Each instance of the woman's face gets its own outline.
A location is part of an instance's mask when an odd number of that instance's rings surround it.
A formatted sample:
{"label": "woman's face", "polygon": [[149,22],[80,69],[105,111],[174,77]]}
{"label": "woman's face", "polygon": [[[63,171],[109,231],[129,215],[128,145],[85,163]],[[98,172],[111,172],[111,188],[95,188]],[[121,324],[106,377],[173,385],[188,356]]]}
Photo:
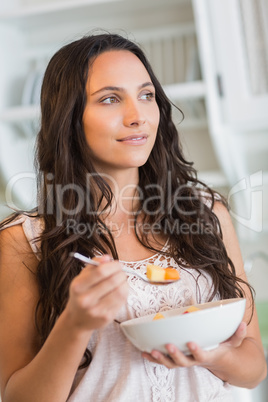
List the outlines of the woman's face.
{"label": "woman's face", "polygon": [[86,88],[87,96],[87,102],[83,116],[83,124],[87,142],[90,149],[90,156],[97,171],[108,174],[120,169],[136,169],[144,164],[147,160],[155,142],[159,121],[159,109],[155,99],[155,90],[148,73],[141,61],[131,52],[123,50],[104,52],[97,57],[89,71],[89,76]]}

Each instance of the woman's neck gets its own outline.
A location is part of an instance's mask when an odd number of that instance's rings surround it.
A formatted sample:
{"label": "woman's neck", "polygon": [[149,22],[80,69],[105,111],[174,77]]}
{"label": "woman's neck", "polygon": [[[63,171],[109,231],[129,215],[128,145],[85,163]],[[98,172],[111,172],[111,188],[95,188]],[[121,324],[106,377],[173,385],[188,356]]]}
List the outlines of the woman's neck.
{"label": "woman's neck", "polygon": [[[107,182],[111,188],[113,195],[113,200],[111,208],[109,212],[109,218],[114,219],[111,217],[118,218],[128,215],[132,215],[137,209],[139,205],[140,194],[138,186],[139,180],[139,174],[138,169],[127,169],[129,170],[111,172],[107,173],[100,173]],[[105,205],[105,200],[103,202]]]}

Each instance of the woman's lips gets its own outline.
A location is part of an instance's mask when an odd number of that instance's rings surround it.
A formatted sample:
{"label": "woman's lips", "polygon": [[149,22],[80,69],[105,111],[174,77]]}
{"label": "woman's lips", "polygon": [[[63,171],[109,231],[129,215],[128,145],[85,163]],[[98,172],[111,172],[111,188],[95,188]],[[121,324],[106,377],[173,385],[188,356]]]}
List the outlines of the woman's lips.
{"label": "woman's lips", "polygon": [[142,145],[146,143],[147,141],[148,135],[146,134],[138,134],[136,135],[131,135],[118,140],[117,141],[125,144],[134,145]]}

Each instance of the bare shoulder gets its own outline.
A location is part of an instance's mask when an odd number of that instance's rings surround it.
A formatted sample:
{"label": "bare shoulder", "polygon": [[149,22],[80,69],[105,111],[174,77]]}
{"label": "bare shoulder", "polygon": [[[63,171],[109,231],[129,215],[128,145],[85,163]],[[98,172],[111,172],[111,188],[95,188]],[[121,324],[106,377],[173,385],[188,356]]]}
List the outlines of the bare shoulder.
{"label": "bare shoulder", "polygon": [[[221,227],[223,240],[227,253],[234,265],[237,276],[248,282],[248,280],[244,268],[244,263],[240,246],[239,242],[233,222],[229,212],[225,206],[220,202],[216,202],[214,206],[213,211],[218,218]],[[250,297],[249,295],[248,288],[242,285],[244,289],[246,294]]]}
{"label": "bare shoulder", "polygon": [[218,200],[215,200],[213,208],[213,212],[217,215],[220,221],[223,221],[223,223],[228,223],[228,221],[231,221],[231,217],[229,212],[227,208],[224,204],[224,203]]}
{"label": "bare shoulder", "polygon": [[36,270],[38,265],[38,261],[35,256],[27,240],[21,224],[5,229],[0,232],[0,301],[7,305],[6,300],[10,300],[13,294],[13,304],[14,306],[17,299],[24,300],[37,299],[38,295],[36,277]]}
{"label": "bare shoulder", "polygon": [[219,221],[223,237],[223,239],[227,248],[233,244],[234,241],[239,249],[239,247],[238,241],[234,225],[230,214],[227,208],[223,203],[219,201],[215,201],[213,209],[214,214],[216,215]]}
{"label": "bare shoulder", "polygon": [[1,230],[0,233],[0,245],[1,249],[9,248],[9,247],[17,250],[20,249],[27,249],[28,242],[26,238],[21,224],[18,224]]}
{"label": "bare shoulder", "polygon": [[23,229],[21,224],[19,224],[0,231],[0,263],[7,259],[11,262],[12,261],[16,262],[23,261],[26,265],[26,262],[31,265],[34,271],[38,263],[38,261],[35,256],[24,233]]}
{"label": "bare shoulder", "polygon": [[39,297],[38,287],[36,279],[36,270],[38,262],[25,236],[21,224],[5,229],[0,232],[0,320],[1,324],[0,341],[0,375],[1,387],[4,388],[12,373],[29,363],[37,352],[38,348],[38,336],[35,325],[35,310]]}

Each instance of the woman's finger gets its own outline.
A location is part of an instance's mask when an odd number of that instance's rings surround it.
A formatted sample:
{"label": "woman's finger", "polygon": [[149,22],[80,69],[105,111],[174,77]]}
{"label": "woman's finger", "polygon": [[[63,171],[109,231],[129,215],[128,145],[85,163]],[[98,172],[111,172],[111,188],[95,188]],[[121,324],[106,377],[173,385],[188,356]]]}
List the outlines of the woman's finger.
{"label": "woman's finger", "polygon": [[[110,262],[114,260],[113,259],[109,254],[103,254],[105,255],[95,256],[91,259],[93,260],[100,263]],[[89,264],[88,264],[86,265],[91,265]]]}
{"label": "woman's finger", "polygon": [[120,271],[105,279],[93,285],[81,294],[81,296],[83,299],[83,305],[93,306],[100,303],[102,299],[107,297],[111,293],[125,284],[127,285],[127,278],[125,272]]}
{"label": "woman's finger", "polygon": [[88,264],[81,272],[72,282],[70,287],[72,291],[78,294],[80,293],[87,292],[90,288],[103,281],[109,279],[114,275],[122,272],[122,266],[120,262],[116,261],[111,261],[113,262],[108,262],[102,263],[98,266],[95,266]]}
{"label": "woman's finger", "polygon": [[170,344],[165,345],[165,346],[167,350],[168,354],[176,365],[178,366],[185,367],[189,367],[193,365],[194,361],[193,356],[189,355],[187,355],[177,348],[175,345],[171,344]]}
{"label": "woman's finger", "polygon": [[236,331],[233,336],[232,336],[226,341],[222,343],[225,344],[229,345],[233,347],[237,347],[240,346],[244,338],[246,337],[247,333],[247,325],[245,322],[241,322],[241,323]]}
{"label": "woman's finger", "polygon": [[157,350],[152,350],[151,354],[143,352],[142,356],[148,360],[152,362],[153,362],[164,365],[168,368],[185,367],[190,367],[194,364],[194,360],[192,356],[187,356],[173,345],[171,344],[167,344],[166,347],[168,354],[168,355],[164,354]]}
{"label": "woman's finger", "polygon": [[172,359],[167,356],[156,350],[152,350],[151,354],[143,352],[142,354],[142,358],[143,357],[151,362],[163,365],[170,369],[173,368],[177,367],[175,363],[172,360]]}
{"label": "woman's finger", "polygon": [[193,342],[189,342],[188,341],[187,346],[192,356],[193,360],[195,363],[195,365],[203,364],[206,360],[207,361],[210,351],[207,351],[201,348],[200,346]]}
{"label": "woman's finger", "polygon": [[128,294],[128,286],[126,281],[117,288],[113,290],[102,298],[97,301],[99,302],[93,305],[88,305],[88,310],[87,308],[86,315],[87,319],[94,322],[94,326],[98,328],[102,327],[110,323],[115,317],[119,310],[126,301]]}

